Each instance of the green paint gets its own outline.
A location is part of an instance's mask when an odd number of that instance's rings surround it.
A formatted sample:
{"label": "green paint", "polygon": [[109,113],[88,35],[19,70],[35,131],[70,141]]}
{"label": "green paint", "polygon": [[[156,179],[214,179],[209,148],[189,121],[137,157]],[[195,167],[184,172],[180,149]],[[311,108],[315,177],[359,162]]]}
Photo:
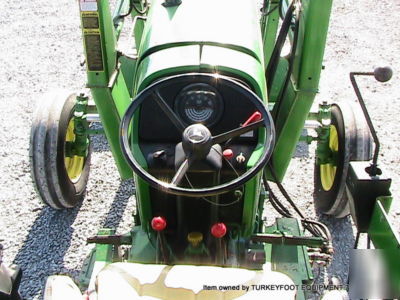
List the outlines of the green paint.
{"label": "green paint", "polygon": [[[99,29],[93,31],[83,30],[84,35],[99,35],[103,69],[99,71],[88,71],[88,84],[90,88],[115,160],[122,178],[133,177],[122,155],[119,143],[119,128],[120,120],[133,97],[153,82],[167,76],[192,72],[217,73],[238,78],[250,86],[264,102],[268,105],[264,72],[265,65],[270,59],[278,27],[278,9],[262,17],[260,27],[254,2],[234,6],[230,0],[183,1],[179,6],[166,8],[160,4],[164,0],[153,0],[146,22],[138,20],[134,30],[136,47],[140,56],[137,60],[121,56],[117,60],[116,43],[124,23],[115,17],[126,9],[128,1],[119,0],[113,20],[110,15],[108,0],[98,0]],[[332,1],[319,1],[303,0],[302,5],[299,39],[292,78],[281,104],[281,110],[277,118],[277,139],[272,161],[278,177],[282,180],[294,151],[318,88],[319,81]],[[150,226],[152,214],[148,184],[135,175],[137,205],[142,225],[132,228],[132,248],[128,261],[154,263],[156,259],[155,238]],[[299,285],[308,282],[313,278],[305,246],[275,245],[265,244],[266,261],[271,262],[274,270],[286,273]],[[261,216],[264,196],[260,197],[261,189],[261,173],[245,184],[243,214],[238,235],[229,244],[235,244],[239,255],[245,252],[246,238],[255,232],[261,231]],[[393,264],[398,255],[399,240],[387,219],[383,203],[387,203],[389,198],[377,200],[369,232],[376,248],[396,249],[396,255],[387,255],[387,261]],[[302,228],[296,219],[282,218],[266,229],[267,233],[281,232],[302,236]],[[276,101],[288,68],[288,60],[281,58],[269,97],[272,103]],[[146,162],[138,145],[138,111],[132,126],[132,149],[141,166],[146,168]],[[95,261],[111,262],[113,250],[110,245],[97,245],[93,256]],[[259,144],[247,163],[248,169],[258,160],[263,150]],[[121,66],[113,87],[107,86],[119,62]],[[278,1],[266,1],[266,13],[276,7]],[[400,266],[391,270],[394,281],[398,280]],[[111,234],[112,230],[102,230],[99,234]],[[318,157],[324,157],[326,151],[322,149]],[[296,299],[304,299],[305,295],[301,294]],[[190,254],[198,249],[189,249]],[[260,143],[263,136],[260,129]],[[326,138],[326,133],[319,136]],[[288,35],[293,38],[292,32]]]}
{"label": "green paint", "polygon": [[[144,30],[139,53],[139,68],[137,75],[136,91],[139,91],[161,77],[186,72],[205,72],[218,73],[237,76],[252,86],[256,92],[262,99],[266,99],[265,88],[264,67],[260,29],[256,19],[256,8],[252,2],[245,5],[234,5],[227,0],[217,2],[209,0],[210,7],[203,1],[184,1],[180,6],[165,8],[160,0],[155,0],[150,10]],[[219,7],[230,11],[225,16],[223,26],[221,22]],[[204,22],[203,15],[207,15],[207,22]]]}
{"label": "green paint", "polygon": [[134,177],[135,181],[136,191],[137,209],[138,209],[141,222],[142,226],[142,229],[147,232],[150,230],[150,223],[153,216],[152,215],[150,199],[150,193],[149,186],[145,181],[135,174]]}
{"label": "green paint", "polygon": [[[132,173],[123,156],[119,144],[119,129],[120,119],[130,101],[129,93],[127,93],[127,88],[123,78],[119,73],[114,86],[110,89],[108,86],[110,78],[116,67],[117,58],[115,49],[116,41],[112,19],[111,18],[109,5],[107,0],[98,0],[98,13],[99,27],[97,30],[101,38],[101,47],[104,70],[100,71],[87,71],[87,77],[88,81],[87,86],[91,88],[91,92],[101,119],[105,134],[107,138],[117,166],[121,176],[124,179],[132,177]],[[89,62],[87,48],[88,44],[84,43],[87,60]],[[87,29],[83,29],[83,36],[87,34]]]}
{"label": "green paint", "polygon": [[261,188],[261,173],[260,173],[245,184],[245,188],[244,201],[242,223],[242,229],[241,236],[249,238],[254,231],[256,223],[255,223],[258,210],[259,195]]}
{"label": "green paint", "polygon": [[[267,66],[271,56],[275,42],[276,37],[279,23],[279,1],[272,1],[264,0],[269,3],[266,4],[265,10],[261,19],[262,36],[263,40],[264,52],[264,57],[265,67]],[[265,14],[270,13],[267,15]]]}
{"label": "green paint", "polygon": [[[96,261],[101,261],[105,262],[110,263],[112,262],[113,254],[113,247],[112,245],[108,245],[96,244],[96,250],[95,248],[96,254]],[[105,229],[100,229],[97,234],[98,235],[113,235],[116,231],[112,229],[103,228]]]}
{"label": "green paint", "polygon": [[126,89],[128,90],[129,94],[129,98],[133,98],[133,86],[134,78],[136,67],[136,59],[132,59],[124,56],[122,56],[118,59],[121,63],[121,72],[123,75],[124,81],[126,85]]}
{"label": "green paint", "polygon": [[[104,262],[108,264],[113,262],[114,250],[112,245],[106,245],[96,244],[96,246],[91,252],[83,264],[82,269],[79,275],[79,285],[82,290],[87,289],[88,285],[89,285],[92,274],[94,267],[95,262]],[[97,235],[104,235],[102,236],[113,235],[116,231],[112,229],[103,228],[98,231]]]}
{"label": "green paint", "polygon": [[131,100],[128,89],[123,76],[122,76],[120,72],[116,80],[114,85],[111,89],[111,95],[113,100],[120,119],[122,119],[123,115],[125,114],[126,110],[131,102],[130,100]]}
{"label": "green paint", "polygon": [[[270,102],[276,102],[283,85],[286,75],[289,66],[288,61],[286,58],[280,58],[277,68],[274,80],[272,86],[270,90],[269,99]],[[286,97],[289,99],[293,99],[295,95],[294,93],[293,86],[289,84],[288,87],[289,91],[287,93]],[[284,106],[288,100],[287,101],[284,97],[284,104],[283,102]],[[285,111],[285,108],[282,109]]]}
{"label": "green paint", "polygon": [[151,237],[152,233],[148,233],[140,226],[135,226],[132,232],[133,239],[132,240],[132,250],[130,251],[130,255],[128,260],[132,262],[147,263],[155,263],[156,259],[156,250],[155,246],[156,244],[156,240],[154,237],[150,242],[149,237]]}
{"label": "green paint", "polygon": [[197,262],[201,260],[201,258],[203,258],[209,256],[209,252],[203,242],[202,241],[199,245],[195,246],[189,244],[185,250],[184,254],[186,259],[184,260],[188,261]]}
{"label": "green paint", "polygon": [[[177,74],[195,72],[218,73],[239,78],[249,84],[262,99],[266,102],[266,86],[264,74],[264,66],[259,25],[254,21],[246,23],[247,28],[239,28],[245,23],[237,21],[244,18],[243,14],[250,16],[252,21],[255,12],[251,6],[233,6],[223,0],[224,5],[229,5],[230,13],[226,24],[223,28],[214,26],[214,22],[220,23],[220,15],[203,3],[200,4],[201,10],[207,11],[208,18],[213,21],[197,23],[188,20],[194,18],[198,18],[199,12],[197,7],[200,3],[194,1],[185,1],[178,7],[164,8],[159,1],[155,1],[149,13],[142,38],[134,88],[134,95],[160,78]],[[254,222],[258,209],[258,197],[261,175],[247,183],[244,198],[244,209],[243,216],[244,224],[242,229],[245,235],[249,236],[254,230]],[[149,222],[151,213],[148,198],[138,192],[138,197],[141,207],[140,211],[143,222]],[[262,149],[259,148],[252,156],[248,167],[257,160]],[[204,28],[200,30],[193,28],[200,25],[210,27],[210,31]],[[141,187],[141,192],[149,192],[144,183]],[[140,150],[138,146],[134,151],[138,154]],[[208,14],[215,14],[215,19]],[[227,31],[228,26],[234,28]],[[238,34],[246,31],[245,35]]]}
{"label": "green paint", "polygon": [[381,253],[393,287],[397,293],[400,293],[400,238],[397,232],[390,222],[387,214],[389,210],[392,199],[391,197],[378,197],[374,208],[369,228],[368,233],[376,249],[385,249]]}
{"label": "green paint", "polygon": [[[204,43],[236,48],[249,53],[261,62],[263,59],[260,28],[256,17],[257,9],[255,2],[250,2],[245,5],[232,4],[230,0],[215,1],[211,0],[197,1],[184,1],[177,7],[171,7],[167,8],[162,5],[163,0],[154,0],[149,14],[144,31],[141,48],[139,54],[143,57],[162,49],[173,47],[184,44],[197,44]],[[224,14],[223,22],[221,22],[221,14],[224,10],[229,13]]]}
{"label": "green paint", "polygon": [[295,93],[294,96],[285,95],[277,122],[277,132],[278,132],[275,149],[272,159],[273,164],[279,180],[282,180],[296,147],[297,142],[301,135],[305,121],[307,118],[315,96],[318,90],[319,79],[322,67],[322,63],[332,3],[332,0],[326,1],[302,1],[303,6],[300,24],[299,41],[298,45],[299,49],[296,54],[293,76],[291,82],[292,88]]}
{"label": "green paint", "polygon": [[[312,270],[310,265],[306,246],[281,245],[273,244],[272,246],[268,246],[267,250],[271,248],[271,255],[270,259],[273,271],[277,271],[287,274],[294,282],[294,284],[299,285],[310,283],[313,278]],[[284,233],[298,236],[302,236],[302,230],[298,220],[293,218],[277,218],[274,225],[266,229],[267,233],[284,232]],[[306,295],[300,291],[296,294],[296,299],[306,299]]]}

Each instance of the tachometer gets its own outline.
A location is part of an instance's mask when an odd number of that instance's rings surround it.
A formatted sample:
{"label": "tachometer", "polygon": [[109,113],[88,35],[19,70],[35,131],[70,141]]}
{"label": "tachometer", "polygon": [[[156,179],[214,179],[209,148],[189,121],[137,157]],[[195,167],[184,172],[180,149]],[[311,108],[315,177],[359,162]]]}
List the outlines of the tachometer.
{"label": "tachometer", "polygon": [[213,126],[220,118],[223,111],[223,101],[220,95],[216,89],[208,84],[200,83],[191,84],[184,88],[178,95],[175,101],[175,110],[184,121],[186,124],[201,123],[207,126]]}

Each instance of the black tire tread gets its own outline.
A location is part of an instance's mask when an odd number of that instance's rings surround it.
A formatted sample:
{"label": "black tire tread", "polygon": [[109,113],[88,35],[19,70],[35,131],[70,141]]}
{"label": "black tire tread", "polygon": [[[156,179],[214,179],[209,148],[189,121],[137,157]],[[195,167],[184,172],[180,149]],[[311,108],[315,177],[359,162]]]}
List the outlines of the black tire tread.
{"label": "black tire tread", "polygon": [[336,125],[338,132],[340,143],[345,145],[339,146],[342,152],[343,158],[340,162],[342,164],[338,168],[337,178],[335,178],[334,185],[330,191],[324,191],[321,185],[320,172],[320,167],[317,163],[316,158],[314,172],[314,200],[317,211],[339,218],[346,217],[350,212],[346,188],[346,180],[350,161],[363,161],[370,160],[372,156],[372,139],[367,125],[360,109],[356,103],[340,102],[332,105],[332,124]]}
{"label": "black tire tread", "polygon": [[90,150],[84,167],[81,177],[76,184],[70,182],[63,164],[63,154],[59,147],[63,147],[63,132],[58,132],[66,129],[75,104],[75,94],[63,90],[59,90],[45,95],[36,109],[32,125],[30,140],[30,158],[32,179],[36,190],[44,203],[49,206],[55,209],[71,208],[75,206],[83,199],[88,177],[90,165]]}

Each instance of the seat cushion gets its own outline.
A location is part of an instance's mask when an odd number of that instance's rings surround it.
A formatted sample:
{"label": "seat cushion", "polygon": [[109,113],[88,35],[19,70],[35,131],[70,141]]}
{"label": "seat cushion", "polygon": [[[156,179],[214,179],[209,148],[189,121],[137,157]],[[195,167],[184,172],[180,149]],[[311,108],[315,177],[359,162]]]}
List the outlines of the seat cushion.
{"label": "seat cushion", "polygon": [[263,270],[251,270],[236,268],[229,268],[209,266],[178,265],[174,266],[130,263],[115,263],[107,266],[98,273],[96,285],[98,300],[115,299],[174,299],[190,300],[231,299],[250,300],[271,298],[272,299],[295,299],[295,291],[287,291],[280,289],[272,289],[269,287],[279,285],[294,286],[294,282],[286,275],[282,273],[271,271],[269,265],[265,265]]}

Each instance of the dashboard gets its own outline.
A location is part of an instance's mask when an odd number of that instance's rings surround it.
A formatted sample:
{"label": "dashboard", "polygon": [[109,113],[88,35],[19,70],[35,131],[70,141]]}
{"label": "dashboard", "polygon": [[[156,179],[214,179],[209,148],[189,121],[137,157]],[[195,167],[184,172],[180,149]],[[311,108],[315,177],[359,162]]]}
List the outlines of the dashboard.
{"label": "dashboard", "polygon": [[[223,83],[218,77],[210,81],[210,76],[193,76],[183,76],[180,80],[174,80],[169,85],[164,84],[155,91],[181,121],[185,127],[195,123],[201,123],[207,127],[213,136],[238,128],[252,117],[257,110],[255,104],[248,98],[248,94]],[[160,106],[155,96],[150,94],[143,101],[137,114],[138,145],[147,163],[147,169],[150,174],[163,181],[170,182],[180,165],[177,161],[184,155],[181,150],[182,134]],[[229,223],[241,222],[244,201],[241,197],[244,187],[240,187],[227,193],[202,199],[207,201],[185,201],[186,197],[168,194],[150,187],[150,204],[154,214],[163,213],[171,222],[171,228],[182,228],[177,224],[184,221],[189,230],[198,230],[206,232],[211,219],[218,217]],[[218,167],[210,167],[207,159],[194,163],[187,172],[180,185],[187,188],[203,188],[213,186],[233,180],[247,171],[247,163],[259,141],[258,129],[236,137],[218,146],[223,155],[217,155],[220,163]],[[199,228],[199,223],[203,224],[205,228]],[[200,223],[197,218],[202,218]],[[209,204],[213,202],[218,205]]]}
{"label": "dashboard", "polygon": [[[211,83],[205,83],[198,79],[193,78],[192,82],[184,81],[163,88],[159,90],[159,94],[186,126],[196,123],[203,123],[211,132],[213,136],[237,128],[242,124],[254,113],[256,109],[249,99],[239,94],[231,88],[219,83],[217,79]],[[167,143],[178,144],[182,139],[181,134],[160,107],[155,100],[150,97],[145,100],[141,106],[139,120],[139,143]],[[235,143],[256,144],[258,138],[256,132],[252,131],[235,139]]]}

